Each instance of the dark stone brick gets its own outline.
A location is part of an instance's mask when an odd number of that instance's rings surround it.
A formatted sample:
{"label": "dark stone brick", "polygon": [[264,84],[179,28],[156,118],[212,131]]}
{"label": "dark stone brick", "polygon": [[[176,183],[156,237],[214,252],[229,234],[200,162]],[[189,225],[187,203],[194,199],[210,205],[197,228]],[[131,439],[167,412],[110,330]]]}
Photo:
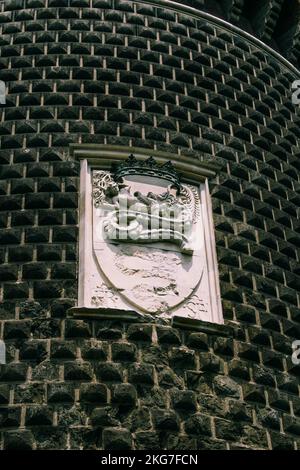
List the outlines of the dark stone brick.
{"label": "dark stone brick", "polygon": [[233,345],[233,341],[230,339],[224,338],[220,338],[220,337],[215,340],[213,345],[214,351],[217,354],[224,356],[233,356],[234,354]]}
{"label": "dark stone brick", "polygon": [[20,349],[20,360],[31,360],[35,361],[40,362],[46,359],[47,354],[46,347],[46,341],[32,340],[31,341],[27,341],[23,343]]}
{"label": "dark stone brick", "polygon": [[242,384],[243,394],[244,398],[246,401],[255,402],[263,404],[265,404],[266,399],[265,397],[264,388],[261,386],[249,383],[247,384]]}
{"label": "dark stone brick", "polygon": [[74,300],[72,299],[57,299],[51,302],[51,315],[52,317],[63,318],[66,316],[66,311],[67,313],[68,309],[74,306]]}
{"label": "dark stone brick", "polygon": [[289,401],[289,396],[281,392],[279,392],[273,389],[268,389],[267,392],[269,401],[269,405],[272,407],[277,408],[284,411],[289,412],[290,408]]}
{"label": "dark stone brick", "polygon": [[26,384],[17,385],[15,389],[14,402],[17,404],[25,403],[40,404],[44,402],[46,397],[45,390],[45,385],[37,383],[24,383]]}
{"label": "dark stone brick", "polygon": [[247,362],[234,359],[228,364],[229,375],[235,377],[241,378],[245,380],[249,380],[250,379],[249,366]]}
{"label": "dark stone brick", "polygon": [[242,402],[235,399],[233,399],[228,401],[228,413],[226,413],[226,418],[232,420],[240,422],[241,421],[250,422],[252,423],[253,418],[252,407]]}
{"label": "dark stone brick", "polygon": [[44,406],[41,406],[27,407],[26,412],[26,418],[25,422],[27,426],[35,426],[52,425],[52,415],[51,411],[48,407],[43,405]]}
{"label": "dark stone brick", "polygon": [[104,343],[100,341],[93,340],[90,342],[85,342],[81,347],[81,354],[84,359],[99,361],[104,361],[107,359],[108,353],[108,347],[107,343]]}
{"label": "dark stone brick", "polygon": [[4,265],[0,266],[0,281],[17,281],[18,277],[18,266],[17,266],[10,264],[6,264],[8,265]]}
{"label": "dark stone brick", "polygon": [[164,388],[171,388],[175,387],[180,389],[184,388],[184,379],[178,375],[174,373],[172,369],[166,366],[161,366],[161,367],[158,374],[158,381],[160,386]]}
{"label": "dark stone brick", "polygon": [[80,388],[80,392],[81,400],[84,402],[103,404],[106,404],[108,399],[108,394],[107,387],[103,384],[96,384],[92,383],[94,384],[81,384]]}
{"label": "dark stone brick", "polygon": [[219,375],[214,378],[214,389],[217,394],[223,396],[228,396],[233,397],[239,399],[241,396],[241,388],[239,384],[235,381],[229,377],[225,376],[221,376]]}
{"label": "dark stone brick", "polygon": [[195,368],[195,353],[193,350],[183,347],[179,348],[172,348],[170,352],[170,364],[176,369],[184,369],[191,368],[191,369]]}
{"label": "dark stone brick", "polygon": [[35,298],[54,298],[61,297],[62,287],[61,283],[54,281],[50,281],[46,280],[44,281],[35,281],[34,284],[34,294]]}
{"label": "dark stone brick", "polygon": [[37,444],[37,450],[45,450],[64,449],[66,448],[67,436],[66,429],[63,427],[44,426],[40,428],[35,427],[31,429],[33,433]]}
{"label": "dark stone brick", "polygon": [[19,310],[20,318],[24,319],[29,318],[45,317],[46,313],[43,309],[40,303],[30,300],[26,301],[19,304]]}
{"label": "dark stone brick", "polygon": [[[9,402],[9,386],[5,384],[0,384],[0,404],[8,404]],[[2,365],[1,367],[0,365],[0,373],[1,371]]]}
{"label": "dark stone brick", "polygon": [[65,323],[65,334],[66,338],[87,338],[91,336],[91,325],[87,322],[80,320],[67,319]]}
{"label": "dark stone brick", "polygon": [[201,333],[196,332],[198,333],[191,333],[188,337],[187,342],[187,346],[191,348],[199,349],[201,350],[208,351],[208,338],[206,334],[199,332]]}
{"label": "dark stone brick", "polygon": [[173,406],[175,409],[184,412],[195,412],[197,409],[197,402],[195,393],[193,391],[185,390],[187,391],[173,390],[170,393]]}
{"label": "dark stone brick", "polygon": [[4,337],[5,339],[24,338],[29,338],[30,334],[30,323],[29,321],[25,321],[21,320],[23,321],[10,321],[5,323],[4,326]]}
{"label": "dark stone brick", "polygon": [[26,364],[14,363],[10,363],[12,364],[4,364],[0,365],[0,381],[3,382],[23,382],[26,380],[26,376],[28,367]]}
{"label": "dark stone brick", "polygon": [[135,406],[137,398],[137,395],[136,390],[133,385],[123,383],[125,384],[118,384],[114,386],[112,400],[116,403],[123,408],[125,407],[129,407],[130,408]]}
{"label": "dark stone brick", "polygon": [[220,359],[216,356],[210,353],[201,353],[200,356],[200,366],[201,370],[206,371],[217,372],[221,372],[221,364],[222,366]]}
{"label": "dark stone brick", "polygon": [[25,279],[45,279],[47,276],[47,268],[44,264],[40,263],[31,263],[29,264],[25,264],[23,267],[23,271],[22,271],[24,280]]}
{"label": "dark stone brick", "polygon": [[156,429],[160,430],[165,431],[169,430],[178,431],[179,427],[179,420],[177,414],[172,411],[157,409],[153,409],[152,412],[153,420],[155,424]]}
{"label": "dark stone brick", "polygon": [[139,384],[147,384],[152,385],[154,382],[154,367],[150,365],[142,364],[135,364],[129,367],[128,375],[128,381],[134,383]]}
{"label": "dark stone brick", "polygon": [[135,436],[136,446],[137,450],[160,450],[161,448],[158,433],[149,431],[138,431]]}
{"label": "dark stone brick", "polygon": [[59,364],[56,364],[49,360],[44,360],[44,361],[37,364],[32,363],[31,365],[32,369],[32,380],[35,381],[58,381],[59,379],[60,368]]}
{"label": "dark stone brick", "polygon": [[13,431],[6,431],[4,434],[4,449],[7,450],[24,450],[29,451],[27,450],[32,450],[33,444],[33,437],[30,431],[28,430],[15,430]]}
{"label": "dark stone brick", "polygon": [[18,427],[20,426],[21,408],[19,407],[17,408],[0,408],[0,424],[1,428]]}
{"label": "dark stone brick", "polygon": [[66,383],[54,383],[52,384],[50,383],[47,388],[48,388],[47,392],[48,400],[49,403],[66,403],[73,402],[74,400],[74,388],[72,384]]}
{"label": "dark stone brick", "polygon": [[55,243],[72,242],[76,242],[77,238],[77,228],[75,227],[70,226],[66,227],[54,227],[53,230],[53,240]]}
{"label": "dark stone brick", "polygon": [[186,433],[189,434],[198,436],[199,434],[201,435],[210,436],[212,435],[211,424],[209,416],[198,413],[194,415],[187,420],[184,425]]}
{"label": "dark stone brick", "polygon": [[273,450],[289,451],[294,450],[294,445],[293,440],[291,437],[272,431],[270,434],[272,449]]}
{"label": "dark stone brick", "polygon": [[278,411],[270,408],[262,408],[256,410],[257,419],[259,423],[265,427],[273,429],[280,431],[280,415]]}
{"label": "dark stone brick", "polygon": [[100,325],[98,329],[96,334],[97,338],[112,340],[115,339],[120,339],[122,336],[122,326],[118,324],[108,322]]}
{"label": "dark stone brick", "polygon": [[109,407],[106,407],[102,408],[94,408],[91,415],[91,421],[93,425],[93,426],[108,427],[118,427],[119,425],[119,421],[115,418],[115,414],[117,414]]}
{"label": "dark stone brick", "polygon": [[101,381],[108,382],[122,382],[123,378],[123,373],[122,369],[119,364],[111,363],[103,363],[96,367],[96,375]]}
{"label": "dark stone brick", "polygon": [[300,435],[300,419],[296,418],[286,414],[284,414],[283,417],[283,427],[285,432],[288,432],[298,436]]}
{"label": "dark stone brick", "polygon": [[57,261],[61,260],[62,254],[62,247],[58,245],[55,245],[49,244],[47,245],[41,245],[37,247],[37,257],[38,261]]}
{"label": "dark stone brick", "polygon": [[32,321],[31,330],[34,338],[45,339],[50,337],[53,338],[60,336],[61,332],[61,326],[59,320],[55,319],[52,319],[40,317],[36,318]]}
{"label": "dark stone brick", "polygon": [[61,340],[52,340],[51,343],[51,357],[55,359],[75,359],[76,357],[76,346],[75,342],[71,341]]}
{"label": "dark stone brick", "polygon": [[19,282],[17,283],[8,283],[4,285],[3,292],[3,296],[5,300],[8,299],[21,299],[28,298],[29,294],[29,287],[27,283],[23,282]]}
{"label": "dark stone brick", "polygon": [[135,345],[130,343],[113,343],[112,346],[112,357],[113,361],[120,362],[127,362],[125,361],[133,362],[136,360],[137,354],[137,350]]}
{"label": "dark stone brick", "polygon": [[216,436],[220,439],[231,440],[238,441],[242,428],[241,424],[219,418],[215,418],[215,424]]}
{"label": "dark stone brick", "polygon": [[117,428],[111,427],[113,428],[108,428],[104,429],[103,433],[103,437],[104,449],[106,450],[121,451],[128,450],[132,449],[132,440],[131,433],[127,429],[121,428]]}
{"label": "dark stone brick", "polygon": [[173,344],[177,345],[181,344],[181,341],[180,336],[178,331],[166,326],[157,326],[156,329],[159,343],[166,344]]}
{"label": "dark stone brick", "polygon": [[136,341],[151,342],[152,340],[152,325],[144,324],[131,324],[128,328],[127,333],[127,337],[129,340]]}
{"label": "dark stone brick", "polygon": [[65,380],[80,381],[91,381],[93,376],[93,371],[91,365],[88,363],[82,363],[78,361],[76,362],[69,362],[65,363],[65,369],[64,374]]}
{"label": "dark stone brick", "polygon": [[49,228],[47,227],[30,227],[30,229],[26,229],[25,232],[25,241],[28,243],[47,243],[49,239]]}
{"label": "dark stone brick", "polygon": [[76,266],[72,263],[60,263],[62,264],[57,264],[52,267],[51,272],[51,278],[54,279],[76,279]]}

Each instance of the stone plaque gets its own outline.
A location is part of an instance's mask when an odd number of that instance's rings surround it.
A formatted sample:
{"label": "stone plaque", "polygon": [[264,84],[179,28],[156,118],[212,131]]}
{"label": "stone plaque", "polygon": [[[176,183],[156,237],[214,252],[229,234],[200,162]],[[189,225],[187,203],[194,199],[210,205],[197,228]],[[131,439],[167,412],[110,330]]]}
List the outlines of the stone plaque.
{"label": "stone plaque", "polygon": [[133,311],[141,315],[149,315],[170,318],[176,315],[201,320],[221,322],[218,318],[214,318],[216,300],[212,299],[212,291],[208,247],[210,242],[209,229],[209,220],[207,216],[207,191],[205,185],[198,186],[180,181],[178,174],[170,162],[159,164],[152,158],[140,160],[131,155],[127,160],[115,163],[111,170],[86,167],[83,177],[85,184],[84,198],[85,210],[81,218],[81,256],[80,275],[81,301],[79,306],[95,311]]}

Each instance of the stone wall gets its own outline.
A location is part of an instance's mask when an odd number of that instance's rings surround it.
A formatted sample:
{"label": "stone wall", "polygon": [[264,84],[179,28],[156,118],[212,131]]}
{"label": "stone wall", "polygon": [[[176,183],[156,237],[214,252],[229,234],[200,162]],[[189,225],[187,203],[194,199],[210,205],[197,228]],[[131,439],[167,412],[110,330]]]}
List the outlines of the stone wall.
{"label": "stone wall", "polygon": [[[7,82],[7,104],[0,107],[0,227],[1,336],[7,344],[7,365],[0,366],[1,447],[10,449],[33,448],[132,448],[139,449],[300,448],[299,367],[291,363],[291,343],[299,337],[300,307],[299,232],[299,109],[291,103],[291,84],[297,75],[277,58],[236,33],[202,18],[143,2],[100,0],[88,1],[18,0],[2,2],[0,46],[0,80]],[[198,331],[180,331],[167,324],[138,324],[70,319],[66,312],[77,300],[78,165],[69,154],[69,143],[99,143],[153,148],[219,163],[222,170],[211,184],[225,327],[201,324]]]}

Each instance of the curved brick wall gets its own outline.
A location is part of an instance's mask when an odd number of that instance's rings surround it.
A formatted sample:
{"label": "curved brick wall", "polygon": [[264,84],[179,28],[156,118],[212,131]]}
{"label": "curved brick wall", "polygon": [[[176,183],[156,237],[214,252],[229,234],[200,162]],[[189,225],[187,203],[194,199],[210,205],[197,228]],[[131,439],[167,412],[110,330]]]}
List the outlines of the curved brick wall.
{"label": "curved brick wall", "polygon": [[[299,206],[299,110],[291,102],[291,83],[297,76],[277,59],[240,36],[205,19],[142,2],[102,0],[9,0],[1,2],[0,79],[7,83],[7,103],[0,108],[0,277],[2,302],[0,308],[1,336],[7,344],[7,365],[0,366],[0,404],[1,447],[9,449],[84,448],[185,449],[300,448],[299,368],[291,363],[291,342],[299,336],[300,239]],[[154,148],[219,162],[222,169],[211,185],[225,324],[224,328],[200,324],[198,332],[176,330],[167,325],[75,320],[67,317],[66,310],[76,302],[78,165],[69,155],[69,143],[103,143]],[[200,3],[238,7],[241,1]],[[285,2],[264,2],[271,5]]]}

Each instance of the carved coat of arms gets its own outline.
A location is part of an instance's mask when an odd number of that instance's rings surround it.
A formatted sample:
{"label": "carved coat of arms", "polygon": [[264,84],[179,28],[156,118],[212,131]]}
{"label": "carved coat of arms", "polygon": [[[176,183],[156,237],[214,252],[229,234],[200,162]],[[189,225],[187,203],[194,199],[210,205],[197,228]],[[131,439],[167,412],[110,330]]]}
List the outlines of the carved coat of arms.
{"label": "carved coat of arms", "polygon": [[170,316],[175,313],[193,317],[202,311],[204,318],[207,312],[207,287],[203,279],[206,262],[203,250],[203,232],[201,212],[201,199],[197,188],[180,182],[178,175],[170,162],[160,165],[152,158],[141,162],[131,155],[127,160],[115,165],[111,171],[93,170],[92,174],[93,220],[93,252],[99,273],[99,277],[92,287],[91,302],[95,307],[114,308],[130,308],[138,312],[166,316]]}

